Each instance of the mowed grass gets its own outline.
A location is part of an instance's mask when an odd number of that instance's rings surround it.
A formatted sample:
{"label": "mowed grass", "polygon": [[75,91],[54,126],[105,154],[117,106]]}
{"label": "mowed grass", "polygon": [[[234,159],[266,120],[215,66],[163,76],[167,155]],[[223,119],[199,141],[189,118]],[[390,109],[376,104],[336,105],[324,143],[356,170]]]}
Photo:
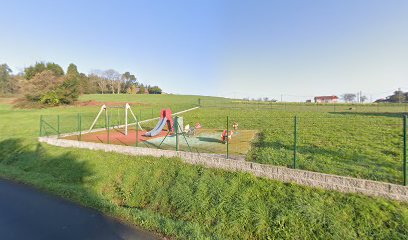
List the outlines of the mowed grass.
{"label": "mowed grass", "polygon": [[292,167],[294,151],[294,116],[298,117],[297,136],[298,140],[297,147],[297,167],[301,169],[395,183],[401,184],[403,180],[403,146],[402,113],[356,113],[310,112],[278,111],[266,109],[241,109],[203,108],[199,110],[184,114],[184,118],[193,122],[201,122],[203,126],[211,128],[226,128],[226,117],[229,116],[230,128],[233,122],[239,122],[239,129],[251,129],[256,130],[260,133],[247,157],[247,160],[262,163]]}
{"label": "mowed grass", "polygon": [[[37,143],[37,139],[40,115],[73,114],[77,112],[94,111],[98,108],[80,107],[64,107],[36,110],[16,110],[5,104],[0,104],[0,176],[25,182],[130,222],[165,235],[183,239],[365,239],[403,239],[408,237],[408,204],[384,199],[315,189],[259,178],[243,173],[233,173],[184,164],[178,159],[127,156],[119,154],[77,149],[65,149]],[[194,120],[200,120],[205,125],[214,127],[225,123],[223,109],[204,109],[184,115]],[[240,119],[240,128],[257,129],[268,123],[275,122],[277,129],[271,128],[272,133],[264,132],[264,136],[281,136],[283,142],[285,134],[277,130],[279,126],[286,126],[281,122],[261,118],[271,113],[259,113],[260,121],[249,117]],[[255,148],[260,150],[274,147],[266,144],[272,139],[260,137]],[[292,123],[291,113],[287,113],[289,117],[285,122],[289,127]],[[234,113],[252,116],[257,111]]]}
{"label": "mowed grass", "polygon": [[[404,108],[405,104],[387,105],[379,105],[385,112],[362,112],[344,111],[351,106],[355,109],[371,108],[375,105],[349,105],[343,104],[335,105],[336,112],[328,111],[297,111],[308,104],[274,104],[281,107],[285,105],[286,110],[271,108],[257,107],[268,103],[258,103],[250,105],[224,99],[203,97],[201,103],[205,106],[210,103],[216,103],[218,107],[204,107],[198,110],[183,114],[186,123],[194,124],[199,121],[205,128],[226,129],[226,119],[229,115],[231,130],[233,122],[239,122],[239,129],[259,131],[259,135],[253,143],[252,151],[247,155],[247,160],[262,163],[291,167],[293,163],[294,147],[294,115],[298,117],[297,167],[301,169],[394,183],[402,185],[403,177],[403,151],[402,112],[394,112],[396,108]],[[194,106],[200,96],[188,96],[168,95],[158,96],[152,103],[148,103],[148,99],[155,99],[154,95],[97,95],[99,100],[112,101],[117,97],[128,102],[143,102],[149,106],[134,105],[133,108],[137,116],[142,119],[147,119],[159,116],[161,108],[159,102],[167,102],[175,112]],[[71,132],[76,131],[76,115],[69,114],[61,119],[61,127],[63,132]],[[83,126],[89,126],[98,111],[94,106],[95,110],[83,109]],[[229,149],[231,153],[240,152],[240,146],[231,144]],[[226,145],[218,148],[217,153],[226,153]],[[46,118],[55,127],[56,117]],[[193,151],[212,152],[211,149],[200,148]],[[143,125],[149,128],[155,126],[155,121]],[[318,106],[321,110],[325,107],[330,111],[333,105]],[[114,111],[111,122],[116,123],[116,115]],[[103,127],[103,122],[99,121],[99,127]],[[90,98],[96,95],[82,97]]]}

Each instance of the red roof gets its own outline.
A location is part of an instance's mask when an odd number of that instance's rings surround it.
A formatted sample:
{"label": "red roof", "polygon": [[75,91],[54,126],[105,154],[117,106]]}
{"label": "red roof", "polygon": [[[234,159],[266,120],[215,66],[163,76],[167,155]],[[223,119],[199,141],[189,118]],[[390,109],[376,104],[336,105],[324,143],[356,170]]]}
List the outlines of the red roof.
{"label": "red roof", "polygon": [[315,99],[326,100],[331,100],[338,99],[338,97],[334,95],[332,96],[316,96]]}

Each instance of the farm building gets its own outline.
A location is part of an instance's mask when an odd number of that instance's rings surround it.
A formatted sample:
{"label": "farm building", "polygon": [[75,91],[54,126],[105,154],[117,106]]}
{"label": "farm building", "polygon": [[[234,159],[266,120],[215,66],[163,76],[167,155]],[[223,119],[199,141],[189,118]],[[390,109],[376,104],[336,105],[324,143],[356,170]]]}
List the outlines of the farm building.
{"label": "farm building", "polygon": [[315,104],[316,103],[333,103],[337,102],[339,98],[337,96],[333,95],[331,96],[318,96],[314,97]]}

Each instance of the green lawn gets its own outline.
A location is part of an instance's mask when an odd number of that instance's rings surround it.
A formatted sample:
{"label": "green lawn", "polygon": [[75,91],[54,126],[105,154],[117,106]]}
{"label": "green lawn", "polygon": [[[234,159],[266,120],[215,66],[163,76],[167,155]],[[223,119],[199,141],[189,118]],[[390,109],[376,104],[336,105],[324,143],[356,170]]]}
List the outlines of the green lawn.
{"label": "green lawn", "polygon": [[190,112],[183,115],[186,120],[192,122],[200,122],[205,126],[211,128],[226,129],[226,116],[229,116],[231,129],[232,122],[239,122],[239,129],[257,129],[260,133],[251,151],[247,156],[248,160],[257,162],[291,167],[293,163],[294,127],[294,115],[298,117],[297,135],[298,139],[297,154],[297,164],[298,168],[315,171],[402,184],[403,178],[402,165],[403,144],[402,119],[401,114],[393,113],[353,113],[311,112],[277,111],[266,109],[241,109],[203,108],[198,111]]}
{"label": "green lawn", "polygon": [[[39,133],[39,115],[54,116],[65,115],[75,120],[76,112],[89,113],[89,117],[95,115],[99,107],[64,107],[30,110],[12,109],[8,103],[0,100],[0,176],[28,183],[132,223],[168,236],[186,239],[398,239],[408,238],[408,204],[379,198],[321,190],[259,178],[243,173],[233,173],[184,164],[178,159],[127,156],[118,154],[78,149],[67,149],[40,144],[35,140]],[[299,145],[299,167],[320,171],[399,182],[402,176],[396,165],[401,162],[399,149],[401,132],[400,117],[396,114],[382,114],[374,117],[361,114],[304,112],[299,114]],[[241,129],[256,129],[262,131],[248,156],[249,160],[275,164],[290,165],[292,149],[292,132],[294,111],[282,111],[212,107],[188,113],[183,116],[191,122],[199,121],[208,128],[223,129],[228,114],[232,121],[238,121]],[[194,106],[198,97],[190,96],[145,96],[113,95],[96,96],[82,96],[82,99],[96,99],[100,101],[121,101],[144,102],[155,109],[160,109],[160,103],[164,98],[172,107],[182,109],[187,106]],[[74,120],[71,128],[76,129]]]}

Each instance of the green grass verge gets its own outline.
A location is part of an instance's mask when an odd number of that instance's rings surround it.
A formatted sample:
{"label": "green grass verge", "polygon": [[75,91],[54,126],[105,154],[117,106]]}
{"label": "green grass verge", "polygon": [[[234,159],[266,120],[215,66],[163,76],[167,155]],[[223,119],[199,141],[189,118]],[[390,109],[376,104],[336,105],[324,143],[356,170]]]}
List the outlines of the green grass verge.
{"label": "green grass verge", "polygon": [[[38,134],[38,119],[41,114],[51,115],[62,114],[73,115],[77,112],[97,111],[97,107],[64,107],[35,110],[12,109],[8,104],[0,104],[0,176],[31,184],[35,186],[151,230],[157,231],[165,235],[181,238],[200,239],[384,239],[403,239],[408,237],[408,204],[382,199],[315,189],[258,178],[244,173],[234,173],[183,164],[180,160],[148,157],[132,157],[118,154],[78,149],[65,149],[37,143],[36,138]],[[261,129],[263,133],[258,140],[255,147],[260,154],[250,153],[254,161],[261,161],[263,154],[270,162],[275,164],[273,154],[290,154],[290,137],[283,133],[287,130],[279,130],[291,125],[293,112],[276,113],[251,110],[229,112],[224,109],[204,108],[197,112],[192,112],[184,115],[193,121],[199,120],[208,127],[218,128],[223,126],[225,113],[240,117],[240,127],[251,129]],[[350,134],[362,128],[368,135],[361,138],[360,143],[376,129],[366,129],[367,123],[364,116],[354,116],[363,122],[354,129],[339,134]],[[316,144],[322,136],[329,137],[329,132],[339,122],[335,122],[319,133],[308,133]],[[391,121],[400,121],[393,116],[385,115],[371,120],[380,122],[383,126]],[[329,164],[338,163],[340,167],[335,167],[333,171],[338,171],[348,164],[341,166],[340,155]],[[345,153],[352,155],[352,144],[343,141],[342,146],[346,144]],[[306,156],[317,154],[324,159],[324,154],[334,153],[327,151],[313,153],[301,152]],[[314,113],[304,113],[303,117],[319,117]],[[290,117],[283,121],[272,121],[279,117]],[[273,145],[277,138],[282,142],[277,146]],[[326,149],[326,144],[316,145],[321,149]],[[380,143],[375,141],[372,146],[376,149]],[[272,124],[268,132],[265,124]],[[383,148],[392,151],[392,145]],[[391,129],[389,133],[399,135]],[[389,132],[380,132],[378,136]]]}
{"label": "green grass verge", "polygon": [[145,157],[134,157],[96,151],[57,148],[40,144],[27,146],[17,139],[9,139],[0,142],[1,162],[0,175],[6,177],[29,183],[46,190],[138,225],[147,229],[154,230],[166,235],[182,238],[201,239],[309,239],[313,238],[330,239],[400,239],[408,236],[408,208],[407,204],[355,195],[320,190],[258,178],[249,174],[228,172],[187,165],[176,159]]}

